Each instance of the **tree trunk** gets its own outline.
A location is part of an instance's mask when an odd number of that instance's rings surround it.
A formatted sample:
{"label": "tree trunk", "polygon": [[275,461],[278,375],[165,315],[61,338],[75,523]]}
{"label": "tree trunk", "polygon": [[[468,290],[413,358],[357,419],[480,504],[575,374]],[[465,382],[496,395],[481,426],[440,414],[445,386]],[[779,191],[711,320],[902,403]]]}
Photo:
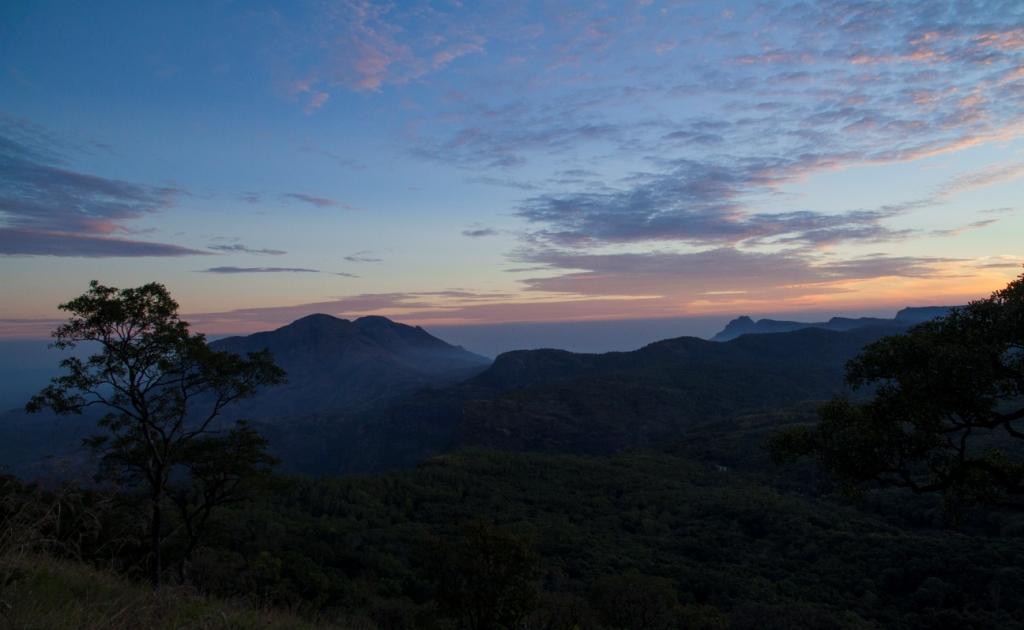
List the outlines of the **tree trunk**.
{"label": "tree trunk", "polygon": [[159,493],[152,496],[152,507],[150,529],[150,542],[152,559],[151,574],[150,578],[154,591],[160,587],[162,570],[161,536],[162,518],[160,503],[160,495]]}

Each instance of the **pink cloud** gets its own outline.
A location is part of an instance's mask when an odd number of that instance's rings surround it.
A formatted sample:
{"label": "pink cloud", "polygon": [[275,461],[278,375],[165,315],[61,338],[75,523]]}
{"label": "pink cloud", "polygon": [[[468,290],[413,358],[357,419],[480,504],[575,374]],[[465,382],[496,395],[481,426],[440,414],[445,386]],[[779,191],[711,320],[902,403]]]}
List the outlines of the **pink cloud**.
{"label": "pink cloud", "polygon": [[[347,0],[323,7],[316,30],[308,39],[312,44],[313,69],[310,74],[321,77],[321,82],[341,86],[357,92],[377,92],[389,84],[400,85],[443,69],[456,60],[467,55],[483,52],[484,38],[457,27],[453,16],[433,8],[434,19],[430,24],[432,32],[416,36],[406,27],[408,21],[421,17],[417,10],[359,0]],[[293,83],[292,91],[311,92],[315,83],[301,79]]]}
{"label": "pink cloud", "polygon": [[1020,50],[1024,50],[1024,28],[1017,28],[1008,30],[983,33],[974,37],[974,42],[979,46],[996,48],[1005,52]]}
{"label": "pink cloud", "polygon": [[317,92],[309,101],[304,109],[305,113],[310,114],[321,108],[329,100],[330,96],[327,92]]}
{"label": "pink cloud", "polygon": [[443,68],[450,63],[455,60],[466,55],[479,53],[483,53],[483,38],[476,38],[475,40],[455,45],[440,51],[434,53],[432,61],[432,66],[435,71]]}

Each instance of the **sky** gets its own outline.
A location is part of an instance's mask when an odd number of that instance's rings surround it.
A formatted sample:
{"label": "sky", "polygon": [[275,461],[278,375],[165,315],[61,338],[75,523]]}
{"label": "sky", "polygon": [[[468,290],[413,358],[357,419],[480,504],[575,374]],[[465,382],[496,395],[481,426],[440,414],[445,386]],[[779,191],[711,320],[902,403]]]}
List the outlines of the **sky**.
{"label": "sky", "polygon": [[661,329],[646,322],[682,318],[701,323],[742,314],[879,314],[910,305],[957,304],[985,296],[1021,273],[1024,251],[1024,2],[915,0],[906,2],[393,2],[333,1],[25,2],[0,4],[0,339],[43,338],[62,316],[56,305],[83,292],[92,278],[114,287],[164,282],[196,328],[214,335],[265,330],[317,311],[350,318],[374,313],[437,330],[485,331],[509,321],[542,327],[585,321],[599,338],[608,320],[630,320],[634,330]]}

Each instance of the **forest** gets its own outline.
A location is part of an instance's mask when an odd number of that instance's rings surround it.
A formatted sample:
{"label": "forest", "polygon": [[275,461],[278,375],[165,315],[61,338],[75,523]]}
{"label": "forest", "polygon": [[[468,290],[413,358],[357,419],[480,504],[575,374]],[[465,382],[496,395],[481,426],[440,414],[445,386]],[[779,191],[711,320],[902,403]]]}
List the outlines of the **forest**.
{"label": "forest", "polygon": [[[770,406],[696,399],[677,433],[659,429],[611,448],[576,448],[573,441],[548,441],[545,446],[464,441],[393,470],[370,473],[303,475],[280,470],[265,438],[243,421],[216,424],[219,409],[286,378],[266,351],[240,355],[213,349],[176,317],[176,304],[159,284],[121,291],[97,284],[66,307],[72,316],[56,335],[59,344],[97,339],[105,350],[88,360],[66,359],[67,373],[33,399],[29,407],[79,413],[92,397],[110,410],[90,444],[99,457],[94,483],[31,483],[7,474],[0,484],[0,606],[10,627],[58,627],[44,621],[44,609],[60,610],[67,628],[107,613],[103,598],[154,612],[155,625],[196,627],[485,628],[987,628],[1024,626],[1024,524],[1019,431],[1024,380],[1024,276],[990,296],[898,334],[852,337],[861,348],[845,365],[848,392],[829,401],[779,395]],[[628,358],[584,358],[583,376],[565,381],[566,367],[521,372],[531,381],[498,387],[504,397],[591,396],[599,409],[603,378],[634,385],[641,376],[660,388],[686,380],[686,370],[645,375],[649,355],[684,366],[695,354],[678,352],[678,343]],[[643,407],[627,415],[613,409],[601,414],[594,431],[613,436],[612,422],[642,422]],[[470,406],[493,372],[440,396]],[[587,406],[565,420],[570,436],[586,435]],[[747,337],[761,355],[783,336]],[[663,423],[676,392],[654,407]],[[130,614],[108,627],[135,627]],[[778,373],[776,382],[799,378],[798,371]],[[621,395],[622,388],[603,388],[605,397]],[[101,581],[83,579],[82,572],[97,571]],[[520,379],[505,366],[502,379]]]}

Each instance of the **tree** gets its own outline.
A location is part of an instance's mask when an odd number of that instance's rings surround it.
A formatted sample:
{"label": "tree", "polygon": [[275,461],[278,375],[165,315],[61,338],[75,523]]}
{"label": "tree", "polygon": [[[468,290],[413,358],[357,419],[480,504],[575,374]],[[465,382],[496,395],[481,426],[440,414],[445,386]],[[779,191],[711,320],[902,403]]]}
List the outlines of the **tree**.
{"label": "tree", "polygon": [[48,408],[59,414],[77,414],[94,405],[106,410],[98,424],[106,431],[86,441],[101,455],[100,478],[145,490],[151,582],[158,588],[162,574],[162,547],[166,536],[163,506],[176,493],[181,504],[180,484],[188,484],[196,490],[188,494],[190,509],[184,512],[190,551],[211,509],[227,500],[244,477],[270,465],[262,439],[241,422],[227,430],[215,422],[227,405],[256,393],[261,387],[283,382],[284,374],[267,352],[251,353],[246,357],[210,349],[203,335],[191,333],[188,324],[178,318],[178,306],[164,286],[153,282],[137,288],[119,289],[92,282],[87,292],[59,307],[71,314],[67,322],[53,332],[55,348],[72,348],[85,341],[98,345],[97,352],[86,359],[71,356],[60,363],[67,372],[31,399],[26,408],[30,413]]}
{"label": "tree", "polygon": [[784,460],[809,455],[849,490],[858,491],[873,485],[907,488],[918,493],[939,492],[955,502],[1002,502],[1024,493],[1024,461],[1021,456],[1024,433],[1024,274],[1005,288],[935,320],[918,325],[905,334],[884,338],[870,345],[847,364],[847,381],[855,388],[873,388],[874,397],[864,404],[838,398],[822,407],[818,426],[787,430],[773,437],[771,447],[778,459]]}
{"label": "tree", "polygon": [[488,630],[517,627],[532,610],[537,598],[537,556],[528,541],[507,530],[482,521],[475,521],[465,525],[457,544],[440,543],[434,550],[433,572],[437,585],[437,597],[442,606],[454,616],[460,627],[469,630]]}
{"label": "tree", "polygon": [[634,572],[619,576],[608,576],[597,580],[591,587],[590,595],[592,604],[608,627],[626,630],[667,630],[677,627],[678,617],[681,611],[676,592],[671,581],[665,578],[645,575]]}
{"label": "tree", "polygon": [[211,436],[192,441],[184,448],[180,459],[189,476],[189,483],[170,484],[168,490],[169,497],[176,510],[182,535],[181,547],[178,560],[178,575],[181,583],[187,580],[187,567],[207,527],[212,512],[217,508],[242,501],[248,497],[243,488],[253,485],[257,477],[268,471],[277,461],[266,453],[266,439],[241,420],[223,436]]}

